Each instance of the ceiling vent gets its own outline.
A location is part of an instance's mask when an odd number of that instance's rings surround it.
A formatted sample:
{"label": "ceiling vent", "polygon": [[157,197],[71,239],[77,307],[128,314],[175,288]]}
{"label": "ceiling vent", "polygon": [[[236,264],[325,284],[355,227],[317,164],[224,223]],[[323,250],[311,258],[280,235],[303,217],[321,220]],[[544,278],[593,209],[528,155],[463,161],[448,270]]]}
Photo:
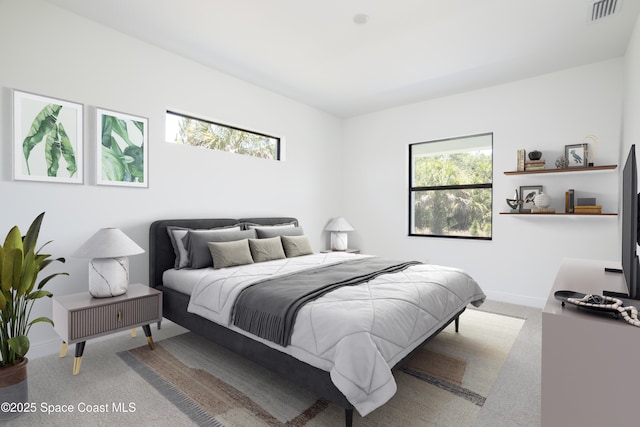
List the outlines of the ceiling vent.
{"label": "ceiling vent", "polygon": [[620,9],[620,4],[622,0],[598,0],[590,2],[590,9],[589,13],[591,23],[607,17],[613,14]]}

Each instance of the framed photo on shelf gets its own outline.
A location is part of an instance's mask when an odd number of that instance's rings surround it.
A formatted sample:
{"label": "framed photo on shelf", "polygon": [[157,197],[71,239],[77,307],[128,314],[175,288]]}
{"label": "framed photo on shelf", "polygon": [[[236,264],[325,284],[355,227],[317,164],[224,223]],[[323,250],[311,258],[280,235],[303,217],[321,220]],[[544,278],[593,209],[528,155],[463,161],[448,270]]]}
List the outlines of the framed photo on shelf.
{"label": "framed photo on shelf", "polygon": [[83,105],[69,101],[13,90],[13,176],[15,180],[23,180],[83,184]]}
{"label": "framed photo on shelf", "polygon": [[521,209],[521,212],[530,212],[533,207],[535,207],[534,200],[535,196],[543,192],[543,188],[542,185],[538,185],[534,186],[519,186],[520,192],[520,197],[523,201]]}
{"label": "framed photo on shelf", "polygon": [[97,131],[96,138],[96,184],[101,185],[109,185],[135,187],[148,187],[148,118],[141,117],[119,112],[96,108],[96,127]]}
{"label": "framed photo on shelf", "polygon": [[588,153],[588,144],[584,143],[579,144],[565,145],[565,156],[568,162],[568,167],[584,167],[588,166],[587,151]]}

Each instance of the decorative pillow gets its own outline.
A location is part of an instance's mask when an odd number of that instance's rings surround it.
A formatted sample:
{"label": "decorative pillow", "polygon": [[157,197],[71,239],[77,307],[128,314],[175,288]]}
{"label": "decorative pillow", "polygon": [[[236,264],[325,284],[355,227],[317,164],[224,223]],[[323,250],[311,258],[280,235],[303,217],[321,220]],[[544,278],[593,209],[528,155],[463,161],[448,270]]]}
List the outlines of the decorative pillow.
{"label": "decorative pillow", "polygon": [[267,228],[289,227],[293,227],[297,226],[297,222],[293,222],[278,224],[270,225],[258,224],[247,222],[245,222],[243,228],[246,229]]}
{"label": "decorative pillow", "polygon": [[280,237],[271,237],[273,238],[259,239],[249,239],[249,245],[252,257],[254,262],[260,262],[286,258],[285,255]]}
{"label": "decorative pillow", "polygon": [[[217,227],[206,229],[188,229],[191,231],[206,232],[211,231],[215,232],[222,231],[238,231],[242,230],[242,224],[239,223],[235,225],[229,226]],[[185,248],[189,251],[190,245],[190,234],[183,237],[183,243]]]}
{"label": "decorative pillow", "polygon": [[168,226],[167,231],[171,241],[174,251],[175,255],[175,259],[174,268],[179,269],[183,268],[188,267],[189,263],[188,252],[184,244],[183,239],[189,230],[188,228],[178,227],[172,226]]}
{"label": "decorative pillow", "polygon": [[304,234],[302,227],[265,227],[263,228],[256,228],[257,236],[259,239],[276,237],[279,236],[299,236]]}
{"label": "decorative pillow", "polygon": [[214,268],[217,269],[240,265],[251,264],[254,262],[250,251],[248,238],[240,240],[223,242],[208,242],[207,245],[210,252]]}
{"label": "decorative pillow", "polygon": [[233,228],[205,230],[195,230],[189,231],[185,237],[189,239],[188,248],[190,263],[190,267],[195,269],[202,268],[211,267],[213,264],[210,252],[207,245],[208,242],[223,242],[234,241],[256,237],[255,230],[240,230],[238,226]]}
{"label": "decorative pillow", "polygon": [[288,258],[311,254],[313,253],[307,236],[303,235],[298,236],[281,236],[282,244],[285,253]]}

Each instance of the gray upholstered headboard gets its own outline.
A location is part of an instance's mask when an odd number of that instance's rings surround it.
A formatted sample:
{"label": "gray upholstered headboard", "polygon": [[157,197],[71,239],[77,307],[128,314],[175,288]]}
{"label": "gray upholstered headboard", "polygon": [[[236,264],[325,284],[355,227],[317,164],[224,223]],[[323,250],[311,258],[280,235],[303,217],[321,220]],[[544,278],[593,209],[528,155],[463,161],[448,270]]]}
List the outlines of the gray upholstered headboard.
{"label": "gray upholstered headboard", "polygon": [[251,223],[265,225],[272,225],[290,222],[298,223],[297,218],[287,217],[268,217],[264,218],[247,218],[233,219],[229,218],[197,219],[178,219],[158,220],[153,222],[150,227],[149,236],[149,287],[157,287],[162,285],[162,273],[168,269],[173,268],[175,260],[175,254],[167,230],[167,226],[175,226],[196,229],[204,229],[227,226],[242,223]]}

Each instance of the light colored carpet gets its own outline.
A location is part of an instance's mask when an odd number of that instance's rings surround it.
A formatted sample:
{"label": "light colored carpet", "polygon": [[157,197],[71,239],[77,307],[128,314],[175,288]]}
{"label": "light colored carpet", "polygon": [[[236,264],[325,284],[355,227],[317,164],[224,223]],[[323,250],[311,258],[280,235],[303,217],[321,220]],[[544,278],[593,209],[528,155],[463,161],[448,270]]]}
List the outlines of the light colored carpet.
{"label": "light colored carpet", "polygon": [[[152,352],[145,345],[120,355],[141,375],[197,423],[219,424],[231,427],[254,426],[330,426],[343,424],[344,415],[342,409],[326,402],[282,379],[275,378],[271,372],[243,359],[239,359],[233,353],[190,333],[165,340]],[[461,425],[470,425],[477,416],[524,321],[520,319],[482,312],[469,310],[461,316],[462,329],[456,334],[452,324],[411,358],[403,370],[395,373],[398,391],[390,401],[364,418],[354,413],[354,426],[425,425],[449,425],[454,420]]]}
{"label": "light colored carpet", "polygon": [[[37,410],[14,419],[6,425],[21,426],[45,425],[49,426],[88,425],[197,425],[193,418],[179,410],[160,391],[132,369],[117,353],[144,346],[144,338],[140,332],[135,339],[125,333],[103,341],[88,341],[80,374],[72,377],[73,349],[69,348],[69,355],[62,359],[54,355],[31,360],[29,366],[30,401],[36,404]],[[476,387],[473,374],[461,381],[463,388],[487,398],[482,407],[458,395],[449,404],[429,403],[429,410],[442,414],[436,424],[427,424],[413,413],[418,404],[396,406],[395,399],[421,399],[424,406],[424,396],[437,396],[428,402],[440,402],[439,395],[450,397],[453,393],[405,373],[397,373],[399,393],[385,407],[395,418],[380,417],[373,422],[376,411],[365,419],[370,424],[364,424],[358,415],[354,414],[354,425],[379,425],[502,426],[538,426],[540,418],[540,310],[506,304],[486,302],[481,308],[486,311],[527,318],[510,351],[498,371],[494,387]],[[274,374],[264,374],[270,380],[261,388],[252,383],[252,369],[235,371],[231,368],[209,369],[210,357],[202,355],[194,358],[219,380],[229,384],[232,378],[234,387],[264,408],[277,408],[272,415],[279,421],[294,418],[310,408],[317,399],[302,389],[295,393],[294,402],[287,401],[281,391],[288,389],[286,381]],[[188,347],[183,342],[192,336],[178,326],[165,322],[160,332],[153,328],[155,340],[181,361]],[[306,423],[311,426],[335,425],[333,420],[340,420],[336,425],[343,425],[343,411],[334,405],[328,405]],[[445,378],[460,378],[459,365],[450,370],[445,365]],[[460,335],[471,334],[472,323],[462,318]],[[75,412],[61,412],[61,407],[53,407],[53,413],[44,412],[51,405],[69,405]],[[254,365],[223,350],[219,353],[249,366]],[[109,412],[88,412],[87,407],[101,408],[100,404],[109,407]],[[133,412],[114,412],[114,408],[130,408],[133,403]],[[202,346],[207,348],[216,344],[203,341]],[[248,383],[246,391],[237,384]],[[252,395],[251,388],[262,391]],[[469,309],[464,316],[474,313]],[[433,347],[429,351],[440,352]]]}

